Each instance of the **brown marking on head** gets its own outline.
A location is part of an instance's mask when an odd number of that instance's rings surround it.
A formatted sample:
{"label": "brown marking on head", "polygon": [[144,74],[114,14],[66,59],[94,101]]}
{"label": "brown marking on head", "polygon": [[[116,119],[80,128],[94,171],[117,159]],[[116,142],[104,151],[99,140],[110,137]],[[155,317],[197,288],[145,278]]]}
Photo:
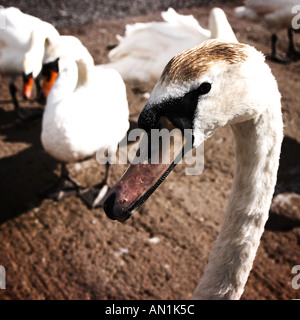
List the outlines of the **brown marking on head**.
{"label": "brown marking on head", "polygon": [[230,43],[213,40],[203,42],[199,45],[181,53],[172,58],[166,66],[161,76],[160,83],[179,80],[180,82],[196,80],[202,73],[208,70],[211,66],[217,62],[223,61],[232,64],[240,63],[245,61],[247,57],[246,45],[238,43]]}

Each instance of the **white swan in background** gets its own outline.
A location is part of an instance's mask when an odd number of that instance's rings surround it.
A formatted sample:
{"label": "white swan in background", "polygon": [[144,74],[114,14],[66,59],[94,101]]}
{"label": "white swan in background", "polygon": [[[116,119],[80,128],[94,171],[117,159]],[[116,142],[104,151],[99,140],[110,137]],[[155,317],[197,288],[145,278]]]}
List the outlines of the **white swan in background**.
{"label": "white swan in background", "polygon": [[[60,199],[70,191],[78,191],[78,185],[68,176],[65,163],[82,160],[93,155],[99,150],[107,149],[111,152],[115,152],[121,139],[125,136],[129,126],[129,112],[125,85],[120,75],[114,69],[105,69],[101,67],[95,67],[93,59],[88,51],[77,38],[70,36],[60,36],[60,42],[48,48],[47,53],[51,57],[50,61],[46,59],[43,71],[44,77],[52,82],[52,73],[59,73],[50,91],[45,80],[47,101],[42,121],[41,141],[44,148],[52,157],[63,163],[61,178],[55,188],[50,190],[56,199]],[[90,205],[95,207],[101,199],[96,194],[96,199],[92,199]],[[107,185],[99,187],[99,194],[103,195],[107,190]],[[51,60],[57,55],[57,60]],[[107,167],[106,178],[108,175],[108,165]]]}
{"label": "white swan in background", "polygon": [[109,52],[110,63],[106,66],[114,68],[120,73],[125,81],[134,82],[156,82],[159,78],[164,67],[169,60],[175,55],[182,51],[192,47],[210,38],[218,38],[230,41],[237,41],[234,33],[223,10],[219,8],[212,9],[209,19],[209,30],[202,28],[196,19],[191,15],[186,16],[178,14],[173,8],[169,8],[168,11],[161,13],[164,22],[158,22],[138,23],[131,25],[126,25],[125,37],[117,36],[120,44]]}
{"label": "white swan in background", "polygon": [[51,41],[55,41],[59,36],[58,31],[50,24],[30,15],[24,13],[14,7],[0,8],[0,19],[1,23],[0,34],[0,73],[8,79],[9,88],[15,110],[23,120],[25,116],[20,109],[16,94],[17,89],[14,83],[16,76],[24,74],[24,88],[23,93],[25,98],[30,98],[33,82],[40,73],[42,66],[45,48]]}
{"label": "white swan in background", "polygon": [[[182,130],[193,129],[193,147],[197,147],[216,132],[219,128],[230,125],[234,134],[236,161],[233,185],[222,226],[200,283],[194,293],[194,299],[239,299],[242,294],[253,263],[268,214],[276,182],[283,132],[283,124],[281,110],[281,98],[276,81],[262,54],[253,47],[245,44],[224,42],[217,40],[209,40],[174,57],[165,68],[138,120],[139,127],[151,133],[151,128],[157,128],[161,119],[166,118],[176,127]],[[109,218],[125,221],[145,201],[164,179],[174,166],[174,163],[169,165],[163,164],[143,164],[131,165],[118,183],[107,194],[104,204],[104,209]]]}
{"label": "white swan in background", "polygon": [[[293,6],[300,5],[300,0],[248,0],[244,6],[235,8],[235,15],[242,18],[245,17],[256,21],[260,21],[263,25],[269,29],[271,33],[271,54],[269,58],[278,62],[287,62],[300,59],[300,53],[295,48],[293,37],[292,21],[296,13],[292,11]],[[289,45],[287,53],[287,57],[281,57],[277,52],[277,39],[278,41],[277,33],[284,28],[288,30]]]}

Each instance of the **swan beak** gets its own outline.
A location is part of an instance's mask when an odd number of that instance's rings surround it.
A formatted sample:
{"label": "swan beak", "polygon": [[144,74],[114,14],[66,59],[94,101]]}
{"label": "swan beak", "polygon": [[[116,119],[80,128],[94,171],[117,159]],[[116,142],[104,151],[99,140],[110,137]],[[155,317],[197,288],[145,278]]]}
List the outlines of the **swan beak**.
{"label": "swan beak", "polygon": [[33,77],[31,72],[29,75],[27,75],[23,74],[23,96],[26,100],[30,98],[32,93],[33,87],[33,81],[34,83]]}
{"label": "swan beak", "polygon": [[49,74],[50,75],[44,76],[43,82],[43,86],[42,90],[45,97],[48,97],[49,93],[50,93],[51,89],[55,82],[58,76],[58,72],[57,72],[53,70],[49,70]]}
{"label": "swan beak", "polygon": [[[149,153],[153,154],[153,149],[151,145],[151,152],[148,147],[144,148],[140,147],[140,151],[139,156],[144,159],[148,159],[147,163],[143,163],[131,164],[118,183],[114,186],[112,188],[106,196],[103,207],[106,214],[110,219],[123,222],[129,218],[150,196],[163,181],[183,156],[183,149],[186,151],[183,146],[185,142],[180,130],[178,128],[170,141],[169,147],[164,145],[163,149],[161,143],[155,152],[159,152],[159,161],[155,164],[151,163]],[[159,128],[161,129],[165,128],[169,131],[174,128],[170,121],[165,118],[160,118],[159,123]],[[148,141],[150,141],[152,132],[148,132]],[[142,153],[147,151],[147,155],[143,157]],[[169,162],[163,161],[167,158]]]}

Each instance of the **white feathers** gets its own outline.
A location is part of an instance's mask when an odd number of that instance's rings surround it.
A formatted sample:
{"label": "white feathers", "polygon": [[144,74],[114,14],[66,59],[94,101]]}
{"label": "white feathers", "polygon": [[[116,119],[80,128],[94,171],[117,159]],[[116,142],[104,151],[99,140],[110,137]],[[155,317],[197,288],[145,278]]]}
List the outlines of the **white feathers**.
{"label": "white feathers", "polygon": [[238,42],[238,41],[234,33],[225,13],[222,9],[216,7],[211,10],[209,17],[209,29],[211,32],[210,39],[217,39],[225,41],[234,42]]}
{"label": "white feathers", "polygon": [[168,11],[162,13],[163,22],[137,23],[133,25],[127,25],[124,37],[118,36],[119,44],[108,54],[111,62],[106,66],[114,68],[119,72],[125,81],[140,82],[156,82],[159,78],[166,64],[173,56],[202,42],[210,38],[219,38],[223,40],[233,41],[237,41],[229,23],[223,10],[216,7],[211,11],[209,21],[209,30],[204,29],[192,15],[185,16],[179,14],[173,9],[169,7]]}
{"label": "white feathers", "polygon": [[[46,106],[43,118],[41,140],[46,151],[52,156],[58,160],[66,162],[79,160],[92,155],[100,149],[116,150],[118,143],[125,135],[129,127],[128,117],[129,115],[126,93],[126,87],[121,77],[115,70],[96,67],[91,63],[91,56],[88,60],[88,55],[79,41],[74,41],[77,45],[77,47],[66,46],[66,50],[76,51],[77,53],[82,51],[86,53],[75,61],[72,57],[72,53],[66,51],[64,55],[60,49],[59,70],[59,75],[48,97]],[[82,77],[85,77],[84,82]]]}
{"label": "white feathers", "polygon": [[1,21],[5,21],[5,29],[0,31],[0,73],[11,76],[20,75],[23,71],[27,74],[32,73],[35,78],[41,70],[46,40],[56,39],[59,35],[56,29],[52,25],[37,18],[23,13],[19,9],[12,7],[0,10]]}
{"label": "white feathers", "polygon": [[[190,122],[179,121],[191,118],[195,147],[213,135],[218,129],[231,124],[235,140],[236,162],[233,186],[224,217],[224,221],[202,278],[193,295],[193,299],[239,299],[242,294],[253,263],[268,214],[276,181],[283,130],[280,95],[276,81],[262,54],[253,47],[243,44],[226,42],[214,39],[206,41],[192,49],[177,55],[164,70],[164,75],[155,87],[144,111],[144,118],[161,113],[170,120],[175,118],[182,125],[181,129],[190,129]],[[204,81],[210,84],[211,89],[192,98],[187,97],[196,88],[200,88]],[[177,97],[186,97],[179,102],[180,111],[176,110]],[[192,106],[195,108],[192,114],[188,113]],[[202,72],[193,73],[194,69]],[[174,109],[167,109],[171,105]]]}

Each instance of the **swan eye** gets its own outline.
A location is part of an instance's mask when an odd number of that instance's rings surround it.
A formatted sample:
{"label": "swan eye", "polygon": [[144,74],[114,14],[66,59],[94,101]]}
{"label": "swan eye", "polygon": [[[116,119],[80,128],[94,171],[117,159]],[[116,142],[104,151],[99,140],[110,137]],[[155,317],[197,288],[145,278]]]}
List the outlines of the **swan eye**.
{"label": "swan eye", "polygon": [[211,89],[211,84],[207,82],[205,82],[201,84],[198,89],[199,94],[203,95],[208,93]]}

